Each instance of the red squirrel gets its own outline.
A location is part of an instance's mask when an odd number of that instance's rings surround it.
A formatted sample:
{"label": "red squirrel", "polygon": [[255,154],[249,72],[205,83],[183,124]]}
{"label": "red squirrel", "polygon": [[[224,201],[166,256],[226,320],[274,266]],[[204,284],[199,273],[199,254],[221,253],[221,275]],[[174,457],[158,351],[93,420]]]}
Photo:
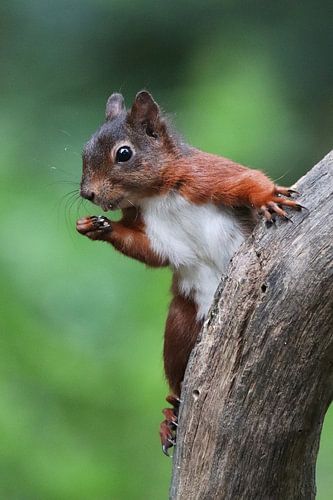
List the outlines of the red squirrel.
{"label": "red squirrel", "polygon": [[166,399],[174,407],[163,410],[165,418],[159,429],[164,453],[175,443],[175,434],[182,381],[189,356],[208,312],[221,277],[226,271],[231,257],[255,226],[258,211],[269,221],[277,215],[288,220],[284,207],[302,209],[291,197],[294,191],[276,185],[262,172],[250,169],[226,158],[203,152],[186,144],[168,123],[150,93],[142,91],[137,94],[130,110],[126,110],[122,95],[115,93],[109,97],[106,107],[106,121],[85,145],[83,156],[83,173],[81,183],[81,196],[100,206],[105,211],[121,209],[123,217],[116,223],[103,216],[84,217],[77,221],[77,231],[91,239],[105,241],[124,254],[153,267],[170,266],[173,272],[172,299],[166,323],[164,343],[164,366],[171,393]]}

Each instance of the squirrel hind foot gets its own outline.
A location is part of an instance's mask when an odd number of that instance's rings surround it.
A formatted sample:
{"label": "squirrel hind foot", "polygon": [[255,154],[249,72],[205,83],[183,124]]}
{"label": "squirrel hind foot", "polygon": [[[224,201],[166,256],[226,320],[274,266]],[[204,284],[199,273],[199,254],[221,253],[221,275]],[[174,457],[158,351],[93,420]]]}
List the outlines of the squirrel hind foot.
{"label": "squirrel hind foot", "polygon": [[167,456],[170,456],[168,450],[176,445],[176,438],[178,423],[178,418],[179,408],[181,401],[177,396],[172,394],[166,397],[166,401],[171,404],[174,408],[166,408],[162,410],[165,419],[160,425],[160,431],[159,431],[163,453]]}

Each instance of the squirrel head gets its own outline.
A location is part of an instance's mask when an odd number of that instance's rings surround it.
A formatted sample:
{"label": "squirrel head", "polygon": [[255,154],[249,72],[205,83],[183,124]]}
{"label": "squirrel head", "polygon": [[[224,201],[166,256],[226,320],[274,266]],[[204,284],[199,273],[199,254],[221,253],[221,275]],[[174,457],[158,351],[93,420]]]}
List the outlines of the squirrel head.
{"label": "squirrel head", "polygon": [[172,134],[163,117],[159,107],[149,92],[141,91],[136,96],[131,108],[126,110],[122,95],[114,92],[107,101],[105,117],[106,121],[92,136],[85,146],[83,153],[83,171],[81,183],[81,196],[101,206],[105,211],[120,208],[125,208],[137,204],[142,198],[159,194],[163,186],[163,170],[179,153],[178,140],[176,136]]}

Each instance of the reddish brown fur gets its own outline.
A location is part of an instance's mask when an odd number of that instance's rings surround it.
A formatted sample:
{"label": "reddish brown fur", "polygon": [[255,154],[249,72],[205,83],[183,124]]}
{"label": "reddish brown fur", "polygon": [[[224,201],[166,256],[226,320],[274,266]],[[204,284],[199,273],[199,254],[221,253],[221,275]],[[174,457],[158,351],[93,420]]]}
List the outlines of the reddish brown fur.
{"label": "reddish brown fur", "polygon": [[179,186],[179,192],[190,201],[197,204],[210,202],[235,207],[243,206],[260,207],[268,203],[273,198],[275,191],[274,183],[262,172],[245,167],[226,158],[203,152],[194,149],[191,154],[185,157],[177,159],[172,158],[162,173],[164,190],[168,191],[172,186]]}
{"label": "reddish brown fur", "polygon": [[177,283],[174,281],[173,290],[174,296],[171,302],[168,316],[166,324],[164,344],[164,365],[166,376],[173,394],[180,397],[181,385],[189,356],[194,345],[203,322],[196,319],[197,308],[193,300],[184,297],[178,293]]}

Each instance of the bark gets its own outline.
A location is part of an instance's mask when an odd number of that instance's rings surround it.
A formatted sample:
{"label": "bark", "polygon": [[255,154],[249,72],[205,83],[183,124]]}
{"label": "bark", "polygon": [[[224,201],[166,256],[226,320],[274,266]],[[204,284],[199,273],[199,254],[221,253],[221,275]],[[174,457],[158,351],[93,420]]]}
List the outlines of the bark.
{"label": "bark", "polygon": [[298,201],[307,208],[299,212],[289,212],[292,222],[280,221],[269,227],[262,221],[233,258],[228,271],[216,294],[215,300],[198,342],[191,355],[184,380],[170,495],[171,499],[247,499],[311,499],[315,497],[315,466],[323,420],[333,394],[333,151],[298,182],[295,187],[301,194]]}

